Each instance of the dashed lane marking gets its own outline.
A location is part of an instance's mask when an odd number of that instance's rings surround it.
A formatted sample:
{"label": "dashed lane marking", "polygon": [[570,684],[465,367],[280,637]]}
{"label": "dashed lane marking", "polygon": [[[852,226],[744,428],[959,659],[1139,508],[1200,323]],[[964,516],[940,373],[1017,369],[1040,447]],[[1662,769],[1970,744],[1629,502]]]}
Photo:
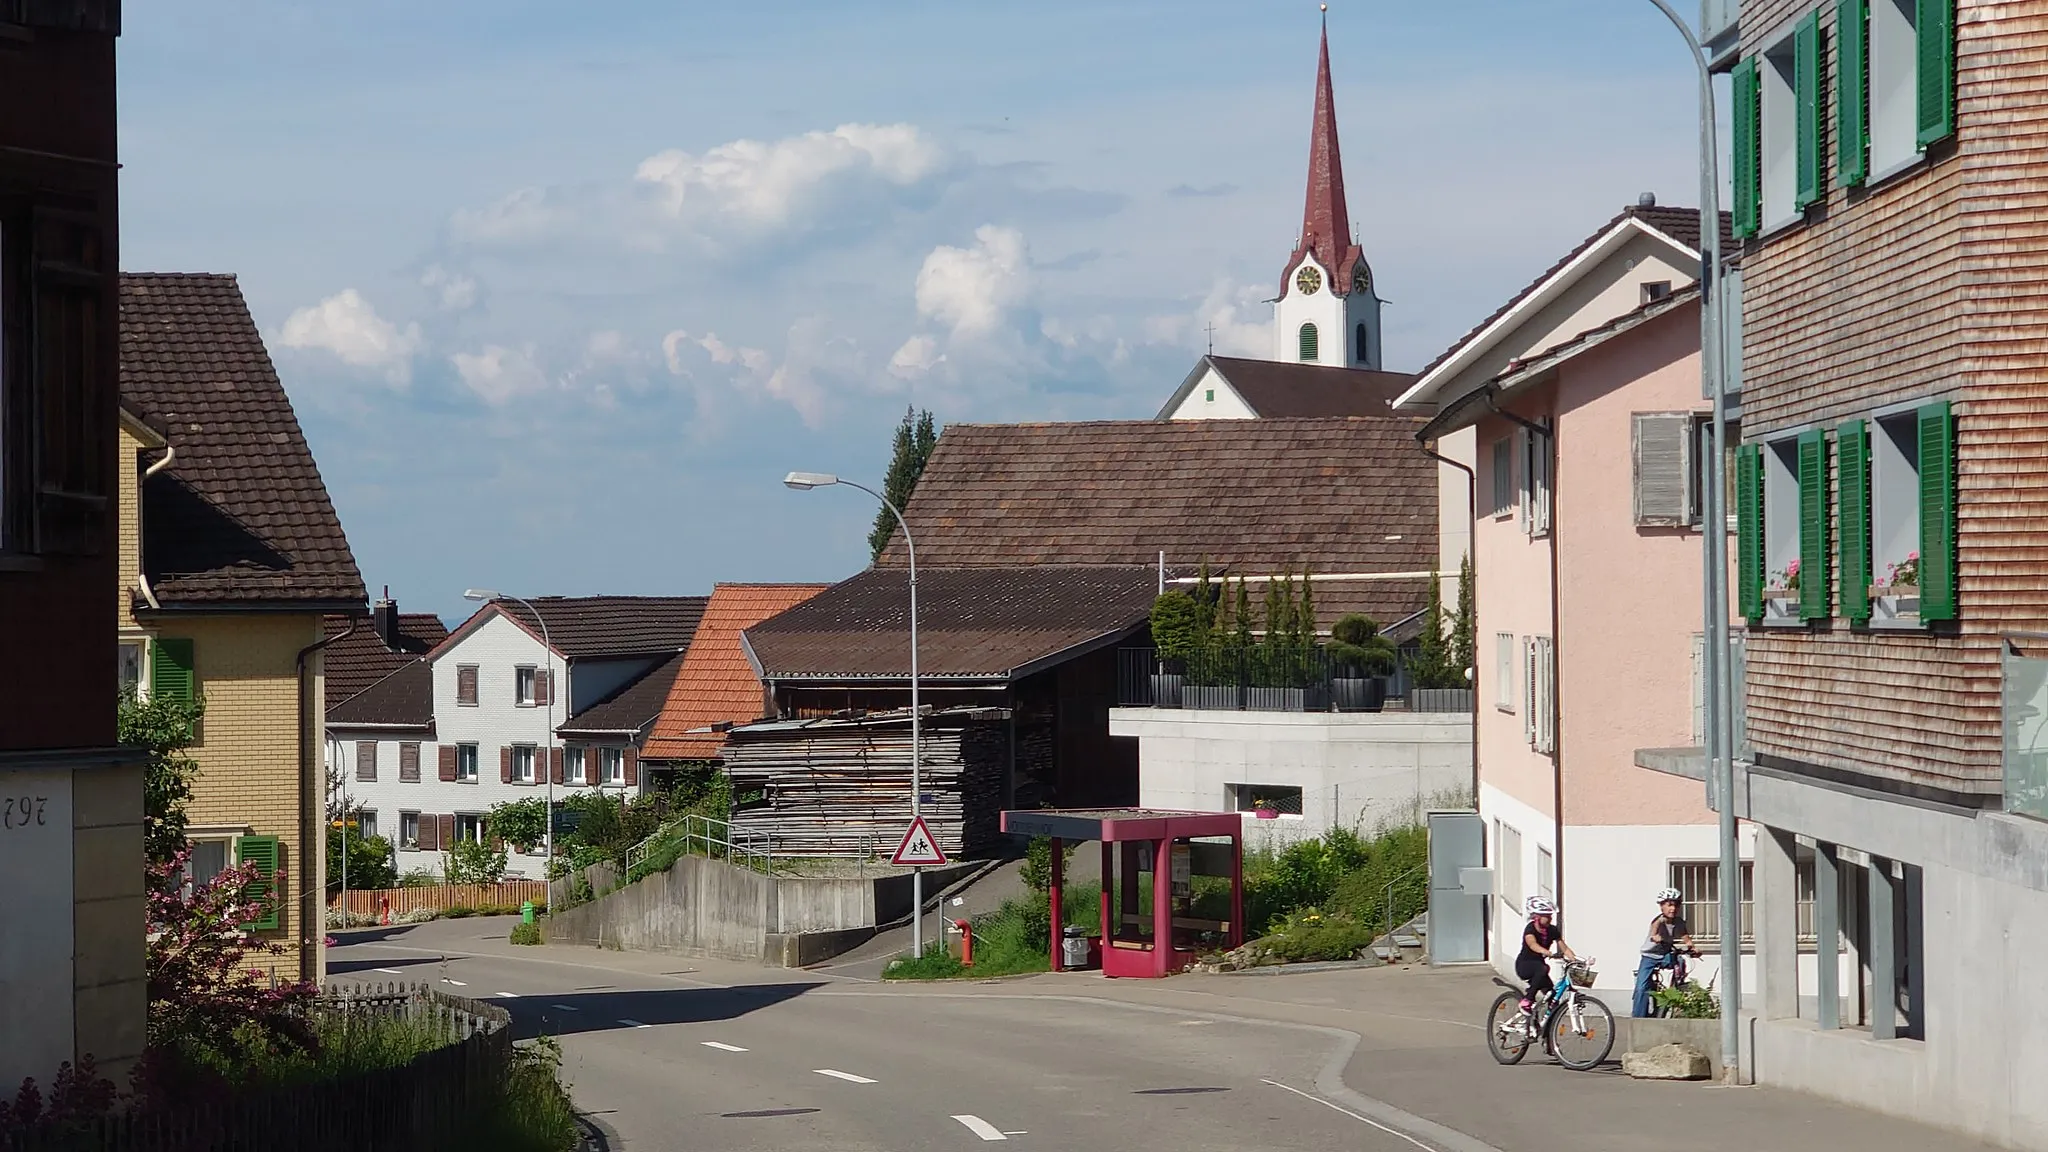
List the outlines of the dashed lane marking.
{"label": "dashed lane marking", "polygon": [[814,1073],[858,1084],[872,1084],[878,1082],[869,1078],[833,1069],[814,1069]]}
{"label": "dashed lane marking", "polygon": [[1000,1141],[1009,1139],[1006,1134],[984,1120],[974,1115],[955,1115],[951,1117],[984,1141]]}
{"label": "dashed lane marking", "polygon": [[722,1051],[736,1053],[744,1053],[750,1051],[745,1048],[717,1041],[702,1041],[701,1045]]}

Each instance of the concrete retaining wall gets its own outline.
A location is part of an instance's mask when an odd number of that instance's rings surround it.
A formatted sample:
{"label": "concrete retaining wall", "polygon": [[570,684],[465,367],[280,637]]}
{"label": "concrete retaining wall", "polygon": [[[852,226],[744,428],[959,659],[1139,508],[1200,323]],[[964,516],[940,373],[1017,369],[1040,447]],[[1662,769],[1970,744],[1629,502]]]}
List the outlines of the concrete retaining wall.
{"label": "concrete retaining wall", "polygon": [[[878,926],[909,915],[911,877],[906,873],[868,879],[773,877],[711,859],[684,855],[666,872],[654,874],[589,903],[557,911],[545,930],[550,943],[567,943],[762,962],[779,966],[804,966],[830,958],[871,938]],[[973,864],[926,870],[926,893],[934,893],[973,868]]]}

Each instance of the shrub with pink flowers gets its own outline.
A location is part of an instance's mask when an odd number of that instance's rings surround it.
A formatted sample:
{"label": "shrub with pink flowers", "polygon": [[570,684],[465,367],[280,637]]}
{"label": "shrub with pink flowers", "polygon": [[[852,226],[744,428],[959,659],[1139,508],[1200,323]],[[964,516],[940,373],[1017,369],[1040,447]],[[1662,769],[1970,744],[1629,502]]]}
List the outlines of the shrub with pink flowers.
{"label": "shrub with pink flowers", "polygon": [[1919,555],[1917,551],[1909,552],[1905,560],[1889,564],[1885,584],[1892,587],[1903,586],[1918,586]]}

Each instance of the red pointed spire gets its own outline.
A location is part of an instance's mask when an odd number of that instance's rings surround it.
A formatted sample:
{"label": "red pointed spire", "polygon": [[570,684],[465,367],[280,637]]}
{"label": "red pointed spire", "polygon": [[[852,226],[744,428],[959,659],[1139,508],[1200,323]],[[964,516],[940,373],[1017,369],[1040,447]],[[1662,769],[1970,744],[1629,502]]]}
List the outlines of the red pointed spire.
{"label": "red pointed spire", "polygon": [[1330,70],[1326,9],[1320,46],[1306,196],[1300,240],[1283,273],[1283,295],[1285,291],[1285,277],[1311,252],[1330,274],[1332,291],[1341,296],[1350,293],[1353,268],[1363,255],[1352,236],[1349,223]]}

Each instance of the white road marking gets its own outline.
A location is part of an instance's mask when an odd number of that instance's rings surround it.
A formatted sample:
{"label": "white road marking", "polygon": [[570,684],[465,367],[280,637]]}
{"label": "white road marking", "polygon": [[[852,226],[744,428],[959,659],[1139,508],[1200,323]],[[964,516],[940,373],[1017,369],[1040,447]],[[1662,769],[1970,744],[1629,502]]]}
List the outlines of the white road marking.
{"label": "white road marking", "polygon": [[574,1006],[558,1003],[550,1005],[555,1009],[563,1011],[572,1012],[580,1011]]}
{"label": "white road marking", "polygon": [[1007,1140],[1007,1134],[975,1115],[955,1115],[950,1117],[960,1123],[984,1141],[996,1141]]}
{"label": "white road marking", "polygon": [[1006,1130],[1003,1134],[1006,1136],[1015,1136],[1028,1134],[1028,1131],[1024,1130]]}
{"label": "white road marking", "polygon": [[454,986],[463,987],[467,986],[466,982],[443,977],[443,982]]}
{"label": "white road marking", "polygon": [[387,974],[400,975],[404,974],[401,970],[386,968],[376,968],[374,971]]}
{"label": "white road marking", "polygon": [[1370,1126],[1406,1141],[1425,1152],[1431,1152],[1430,1146],[1408,1134],[1338,1105],[1322,1098],[1270,1079],[1262,1079],[1262,1082],[1316,1102],[1365,1123]]}
{"label": "white road marking", "polygon": [[872,1079],[845,1072],[832,1069],[814,1069],[814,1073],[859,1084],[872,1084],[878,1082]]}
{"label": "white road marking", "polygon": [[737,1053],[744,1053],[750,1051],[745,1048],[717,1041],[702,1041],[701,1045],[722,1051]]}
{"label": "white road marking", "polygon": [[499,991],[494,993],[495,997],[506,998],[518,998],[518,994],[504,991]]}
{"label": "white road marking", "polygon": [[619,1023],[634,1028],[647,1028],[652,1026],[635,1020],[620,1018]]}

